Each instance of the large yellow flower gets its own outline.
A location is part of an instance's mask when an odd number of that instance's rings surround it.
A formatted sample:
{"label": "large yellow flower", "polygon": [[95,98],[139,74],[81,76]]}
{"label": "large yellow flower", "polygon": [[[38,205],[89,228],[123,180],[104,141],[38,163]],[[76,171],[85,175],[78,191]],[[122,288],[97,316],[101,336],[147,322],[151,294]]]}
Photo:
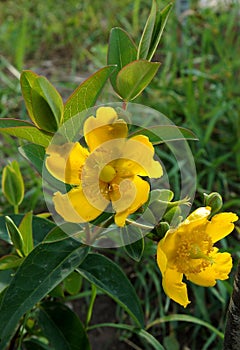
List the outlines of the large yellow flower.
{"label": "large yellow flower", "polygon": [[159,162],[154,160],[154,147],[146,136],[140,135],[127,139],[128,129],[126,122],[118,117],[116,111],[110,107],[99,107],[96,113],[96,117],[92,116],[87,119],[84,124],[84,136],[88,149],[84,147],[78,142],[74,143],[70,142],[62,145],[50,145],[46,151],[47,155],[46,164],[48,170],[56,178],[66,183],[75,186],[67,193],[63,194],[59,192],[55,193],[53,200],[57,212],[65,221],[79,223],[88,222],[98,217],[111,203],[115,214],[115,223],[119,226],[124,226],[127,217],[138,209],[148,200],[150,188],[149,184],[141,177],[157,178],[162,175],[162,168]]}
{"label": "large yellow flower", "polygon": [[214,247],[214,243],[231,233],[234,228],[233,222],[238,219],[237,215],[233,213],[221,213],[213,216],[210,222],[208,218],[211,212],[211,207],[201,207],[196,210],[190,215],[177,228],[169,230],[163,239],[159,242],[157,250],[157,262],[163,277],[162,282],[165,293],[173,300],[185,307],[190,303],[188,298],[187,287],[183,281],[183,275],[192,282],[201,286],[211,287],[215,285],[217,279],[222,280],[227,279],[232,267],[232,259],[230,254],[226,252],[220,253],[216,247]]}

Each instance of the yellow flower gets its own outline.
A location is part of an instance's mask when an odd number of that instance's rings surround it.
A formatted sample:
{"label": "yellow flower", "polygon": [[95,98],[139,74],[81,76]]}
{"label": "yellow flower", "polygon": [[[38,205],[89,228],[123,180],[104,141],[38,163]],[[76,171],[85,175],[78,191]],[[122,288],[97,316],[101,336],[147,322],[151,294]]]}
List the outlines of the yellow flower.
{"label": "yellow flower", "polygon": [[231,233],[234,228],[233,222],[238,220],[237,214],[231,213],[221,213],[213,216],[210,222],[208,218],[211,212],[211,207],[201,207],[196,210],[183,221],[176,229],[170,229],[162,240],[158,243],[157,254],[157,262],[162,274],[162,282],[165,293],[176,302],[186,307],[190,302],[188,298],[187,287],[183,281],[183,275],[192,282],[201,286],[211,287],[215,285],[217,279],[222,280],[227,279],[232,267],[232,259],[230,254],[226,252],[220,253],[213,244]]}
{"label": "yellow flower", "polygon": [[84,136],[88,149],[83,147],[79,142],[74,143],[70,142],[62,145],[50,145],[47,149],[46,167],[53,176],[62,181],[75,186],[66,195],[59,192],[54,194],[53,202],[57,213],[68,222],[82,223],[91,221],[98,217],[111,203],[115,214],[115,223],[119,226],[124,226],[127,217],[138,209],[148,200],[150,188],[149,184],[141,177],[157,178],[162,175],[162,168],[159,162],[154,160],[154,147],[146,136],[140,135],[127,139],[128,129],[126,122],[118,117],[116,111],[110,107],[99,107],[96,113],[96,117],[91,116],[84,122]]}

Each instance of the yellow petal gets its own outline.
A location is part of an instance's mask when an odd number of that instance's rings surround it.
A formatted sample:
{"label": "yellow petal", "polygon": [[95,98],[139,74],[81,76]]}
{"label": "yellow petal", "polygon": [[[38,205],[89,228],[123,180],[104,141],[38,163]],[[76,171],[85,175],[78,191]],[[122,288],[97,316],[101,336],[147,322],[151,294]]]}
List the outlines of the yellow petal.
{"label": "yellow petal", "polygon": [[185,307],[190,303],[189,299],[188,298],[187,288],[186,284],[182,282],[183,274],[173,269],[171,269],[167,268],[163,276],[162,284],[165,292],[169,297],[170,298],[179,304]]}
{"label": "yellow petal", "polygon": [[46,166],[49,172],[56,178],[63,182],[76,185],[80,184],[80,177],[81,169],[84,164],[89,153],[88,153],[87,149],[83,148],[78,142],[74,143],[68,143],[61,145],[50,145],[46,150],[46,154],[49,155],[46,160]]}
{"label": "yellow petal", "polygon": [[167,267],[167,258],[164,251],[162,249],[162,240],[158,243],[157,250],[157,263],[162,274],[163,276],[165,272]]}
{"label": "yellow petal", "polygon": [[228,276],[232,268],[232,259],[230,254],[226,252],[224,253],[217,253],[216,254],[217,250],[215,247],[214,252],[211,256],[213,258],[214,262],[214,263],[199,273],[195,274],[188,274],[186,277],[192,282],[196,284],[201,286],[210,287],[215,285],[217,279],[222,280],[228,279]]}
{"label": "yellow petal", "polygon": [[151,178],[157,178],[162,176],[163,172],[161,164],[153,159],[154,154],[154,150],[153,146],[147,137],[142,135],[138,135],[127,140],[125,144],[122,149],[122,157],[116,162],[115,166],[120,177],[125,177],[133,175],[147,176]]}
{"label": "yellow petal", "polygon": [[177,228],[177,229],[169,229],[162,240],[160,240],[159,245],[160,248],[164,253],[166,257],[168,262],[168,266],[171,268],[174,268],[175,264],[176,257],[177,243],[179,239],[181,239],[180,235],[179,237],[179,231],[181,234],[181,228]]}
{"label": "yellow petal", "polygon": [[[85,196],[81,187],[70,190],[67,194],[62,194],[59,192],[55,193],[53,200],[56,212],[67,222],[80,223],[88,222],[98,217],[102,212],[106,206],[100,210],[96,206],[92,205]],[[105,206],[105,201],[104,204]]]}
{"label": "yellow petal", "polygon": [[98,147],[107,141],[114,139],[121,138],[126,138],[128,133],[128,128],[126,122],[123,120],[118,118],[116,111],[110,107],[99,107],[96,113],[96,119],[94,116],[90,116],[84,123],[84,136],[87,143],[91,152]]}
{"label": "yellow petal", "polygon": [[221,213],[214,216],[213,217],[209,223],[208,223],[206,231],[212,239],[213,243],[214,243],[220,240],[232,232],[234,228],[234,226],[233,222],[237,221],[238,219],[237,215],[233,213],[229,212],[224,212],[226,213]]}
{"label": "yellow petal", "polygon": [[149,183],[137,176],[132,177],[134,178],[128,179],[118,179],[118,183],[114,183],[112,186],[112,192],[109,192],[113,207],[116,212],[115,217],[115,223],[121,227],[125,225],[125,221],[128,216],[133,213],[138,209],[148,200],[150,188]]}
{"label": "yellow petal", "polygon": [[211,208],[209,207],[200,207],[194,211],[188,216],[186,220],[187,222],[188,223],[196,220],[207,219],[211,212]]}

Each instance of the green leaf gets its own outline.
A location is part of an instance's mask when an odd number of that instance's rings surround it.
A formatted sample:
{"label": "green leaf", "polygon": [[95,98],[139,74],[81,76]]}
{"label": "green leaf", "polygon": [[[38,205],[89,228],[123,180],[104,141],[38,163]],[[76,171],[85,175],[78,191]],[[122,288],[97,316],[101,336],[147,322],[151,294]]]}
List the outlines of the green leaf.
{"label": "green leaf", "polygon": [[48,132],[56,132],[61,124],[62,117],[63,113],[63,104],[62,100],[60,96],[56,90],[45,77],[38,77],[35,81],[33,87],[31,91],[32,102],[32,106],[34,118],[33,122],[40,128]]}
{"label": "green leaf", "polygon": [[[136,228],[131,228],[130,233],[127,226],[121,230],[122,240],[124,247],[124,249],[129,256],[133,259],[138,262],[141,260],[142,255],[144,251],[145,242],[140,229]],[[135,233],[135,235],[136,241],[133,236]]]}
{"label": "green leaf", "polygon": [[23,248],[25,256],[26,256],[32,251],[33,247],[33,241],[32,224],[32,220],[33,216],[32,212],[28,212],[23,218],[19,226],[19,230],[22,236],[23,242],[24,242],[24,246]]}
{"label": "green leaf", "polygon": [[[51,221],[37,216],[33,216],[33,234],[34,244],[36,245],[41,242],[42,242],[45,237],[56,225]],[[1,216],[3,217],[0,217],[0,238],[8,243],[11,243],[11,240],[9,238],[6,227],[5,222],[5,217]],[[9,215],[14,222],[18,226],[21,222],[24,216],[23,214],[19,214],[17,215]]]}
{"label": "green leaf", "polygon": [[52,290],[56,286],[74,270],[84,260],[88,253],[89,248],[80,244],[78,241],[70,238],[66,235],[66,239],[56,242],[48,243],[44,242],[38,245],[26,258],[17,271],[3,297],[0,309],[0,348],[4,350],[9,342],[16,328],[21,317]]}
{"label": "green leaf", "polygon": [[129,314],[137,324],[138,326],[143,327],[144,323],[144,318],[140,303],[135,290],[128,279],[119,266],[109,259],[102,255],[98,254],[89,254],[83,263],[79,267],[77,270],[79,273],[91,283],[108,295],[114,300],[129,313]]}
{"label": "green leaf", "polygon": [[0,258],[0,270],[4,270],[13,269],[17,267],[22,263],[24,259],[17,257],[19,256],[13,255],[7,255]]}
{"label": "green leaf", "polygon": [[74,271],[64,280],[63,285],[64,283],[64,288],[68,294],[74,295],[76,294],[80,291],[82,284],[82,277],[76,272]]}
{"label": "green leaf", "polygon": [[13,272],[13,270],[2,270],[4,271],[0,271],[0,304],[6,290],[6,288],[9,285],[12,278]]}
{"label": "green leaf", "polygon": [[21,75],[20,80],[22,92],[29,115],[34,124],[39,128],[48,132],[55,132],[61,124],[63,115],[63,102],[61,97],[57,91],[51,83],[43,76],[39,76],[31,71],[23,71]]}
{"label": "green leaf", "polygon": [[14,161],[8,165],[5,166],[3,170],[2,179],[2,190],[4,195],[7,199],[10,204],[14,206],[18,206],[22,201],[24,197],[24,184],[22,176],[20,170],[19,165],[17,161]]}
{"label": "green leaf", "polygon": [[173,5],[172,3],[169,3],[163,10],[158,13],[157,14],[155,24],[150,46],[149,51],[147,58],[150,62],[152,58],[156,51],[160,41],[166,24],[171,10]]}
{"label": "green leaf", "polygon": [[184,140],[198,140],[197,136],[190,130],[187,129],[182,127],[178,127],[174,125],[159,125],[155,126],[151,126],[146,128],[141,128],[134,132],[130,134],[130,136],[143,135],[147,136],[152,144],[155,145],[171,141]]}
{"label": "green leaf", "polygon": [[27,140],[31,142],[32,143],[40,145],[44,147],[47,147],[51,140],[52,136],[48,133],[44,131],[40,130],[32,124],[28,122],[19,120],[18,119],[8,118],[0,118],[0,132],[8,134],[12,136]]}
{"label": "green leaf", "polygon": [[117,80],[117,85],[116,83],[118,94],[124,99],[122,100],[128,101],[132,100],[138,96],[149,84],[153,78],[156,74],[160,65],[160,62],[149,62],[145,60],[138,60],[130,63],[121,69],[122,70],[118,73]]}
{"label": "green leaf", "polygon": [[65,104],[64,113],[64,122],[71,118],[75,116],[79,113],[92,107],[95,103],[99,95],[108,79],[110,75],[116,67],[114,66],[106,66],[95,73],[83,82],[80,85],[72,94],[68,99]]}
{"label": "green leaf", "polygon": [[24,257],[25,256],[24,251],[24,244],[22,236],[18,228],[10,217],[6,216],[5,219],[7,230],[10,238],[16,250],[20,257]]}
{"label": "green leaf", "polygon": [[120,28],[116,27],[111,30],[110,34],[108,50],[108,65],[116,65],[117,67],[110,77],[110,80],[113,87],[116,91],[116,81],[118,72],[125,66],[129,63],[137,59],[137,51],[136,47],[134,43],[130,37],[127,32]]}
{"label": "green leaf", "polygon": [[32,105],[32,98],[31,93],[34,83],[38,76],[37,74],[29,70],[26,70],[22,72],[20,77],[20,81],[22,93],[25,103],[27,110],[31,120],[34,122],[35,119],[34,116]]}
{"label": "green leaf", "polygon": [[151,10],[148,18],[142,35],[140,41],[138,49],[137,58],[140,59],[146,59],[150,62],[156,51],[163,33],[166,24],[172,7],[172,3],[169,3],[162,11],[158,12],[157,4],[155,0],[153,0]]}
{"label": "green leaf", "polygon": [[45,157],[45,148],[39,145],[29,144],[27,144],[19,148],[19,152],[20,152],[22,156],[29,160],[33,165],[40,175],[42,175],[42,173]]}
{"label": "green leaf", "polygon": [[153,33],[156,19],[157,7],[156,1],[154,0],[153,0],[151,10],[148,18],[143,31],[139,44],[138,49],[137,55],[137,59],[147,59],[151,43]]}
{"label": "green leaf", "polygon": [[85,331],[82,324],[76,314],[72,311],[66,306],[60,303],[46,302],[41,305],[39,313],[39,325],[43,330],[44,334],[49,341],[51,346],[55,349],[60,350],[80,350],[78,349],[90,350],[90,345]]}

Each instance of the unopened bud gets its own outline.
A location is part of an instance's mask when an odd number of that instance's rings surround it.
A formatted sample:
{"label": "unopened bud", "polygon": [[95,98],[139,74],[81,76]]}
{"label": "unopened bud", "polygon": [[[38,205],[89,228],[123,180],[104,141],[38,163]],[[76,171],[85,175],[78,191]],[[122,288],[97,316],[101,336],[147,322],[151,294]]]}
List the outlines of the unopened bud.
{"label": "unopened bud", "polygon": [[210,195],[204,193],[204,202],[205,206],[207,206],[211,207],[211,214],[216,214],[222,207],[223,203],[222,198],[220,194],[216,192],[213,192],[209,194]]}

